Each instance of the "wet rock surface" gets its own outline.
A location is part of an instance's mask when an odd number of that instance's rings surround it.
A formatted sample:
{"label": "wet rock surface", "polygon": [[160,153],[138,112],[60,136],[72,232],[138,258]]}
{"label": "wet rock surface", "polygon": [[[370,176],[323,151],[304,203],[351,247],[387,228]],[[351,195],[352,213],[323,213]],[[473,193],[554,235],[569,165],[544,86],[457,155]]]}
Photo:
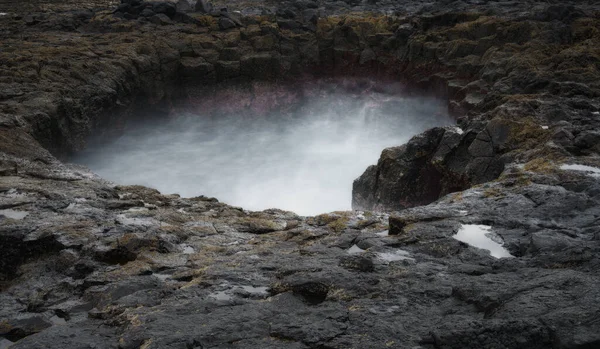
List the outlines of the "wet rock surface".
{"label": "wet rock surface", "polygon": [[[592,348],[600,346],[599,314],[600,186],[597,134],[600,123],[598,75],[598,10],[593,2],[565,4],[477,1],[442,2],[350,1],[245,1],[211,2],[218,14],[178,11],[177,6],[154,4],[146,15],[128,19],[114,11],[119,4],[67,1],[23,4],[0,19],[0,347],[23,348],[417,348]],[[304,217],[275,209],[252,213],[205,197],[183,198],[140,186],[116,186],[79,167],[57,160],[86,146],[90,136],[107,137],[135,114],[150,110],[165,116],[174,100],[201,101],[203,84],[297,77],[323,72],[393,77],[415,92],[445,95],[458,120],[457,128],[437,128],[423,133],[406,144],[384,150],[381,160],[355,182],[355,211]],[[465,225],[486,225],[513,258],[498,258],[453,237]]]}

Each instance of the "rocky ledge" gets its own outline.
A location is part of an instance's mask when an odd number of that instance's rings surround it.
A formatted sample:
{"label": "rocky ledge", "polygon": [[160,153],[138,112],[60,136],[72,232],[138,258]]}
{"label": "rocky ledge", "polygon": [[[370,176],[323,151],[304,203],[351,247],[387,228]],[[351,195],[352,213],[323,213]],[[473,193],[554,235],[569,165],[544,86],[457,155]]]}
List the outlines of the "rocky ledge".
{"label": "rocky ledge", "polygon": [[[1,10],[0,26],[0,348],[579,348],[600,347],[600,132],[600,23],[596,3],[484,1],[301,1],[275,2],[254,0],[190,4],[97,1],[25,2]],[[65,160],[69,154],[84,148],[91,137],[116,132],[134,115],[150,111],[162,118],[179,102],[201,103],[207,85],[247,82],[268,84],[276,80],[297,80],[324,73],[337,76],[357,75],[401,81],[411,91],[447,98],[450,111],[457,117],[457,127],[431,129],[401,146],[384,150],[380,160],[354,183],[353,204],[357,210],[306,217],[274,209],[254,213],[204,197],[182,198],[139,186],[116,186]],[[489,252],[462,242],[465,234],[476,234],[501,250]]]}

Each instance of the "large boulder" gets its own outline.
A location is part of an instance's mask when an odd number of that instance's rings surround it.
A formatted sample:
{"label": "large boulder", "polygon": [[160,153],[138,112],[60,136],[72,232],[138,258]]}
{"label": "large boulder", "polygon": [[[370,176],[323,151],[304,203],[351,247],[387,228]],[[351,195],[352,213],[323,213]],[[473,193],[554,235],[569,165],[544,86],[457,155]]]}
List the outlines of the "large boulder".
{"label": "large boulder", "polygon": [[176,4],[177,11],[182,12],[191,12],[194,8],[191,3],[187,0],[179,0]]}
{"label": "large boulder", "polygon": [[[401,210],[406,208],[428,204],[444,195],[497,179],[504,172],[505,164],[518,159],[524,163],[538,158],[540,154],[560,156],[565,152],[553,144],[546,144],[551,135],[547,127],[541,127],[527,117],[517,120],[499,117],[485,123],[475,122],[465,131],[458,127],[434,128],[414,137],[405,145],[384,149],[377,165],[371,166],[353,183],[353,208],[361,210]],[[596,133],[582,133],[580,140],[582,146],[590,147],[597,138]],[[542,146],[544,150],[534,150]]]}
{"label": "large boulder", "polygon": [[398,210],[410,207],[431,203],[442,195],[469,187],[470,182],[463,170],[469,159],[465,144],[473,135],[463,133],[459,128],[448,128],[434,128],[414,137],[406,145],[384,149],[377,165],[370,166],[353,184],[352,205],[353,209],[378,211],[383,210]]}
{"label": "large boulder", "polygon": [[219,26],[220,29],[225,30],[233,28],[237,27],[236,26],[235,22],[230,19],[226,17],[221,17],[218,22]]}

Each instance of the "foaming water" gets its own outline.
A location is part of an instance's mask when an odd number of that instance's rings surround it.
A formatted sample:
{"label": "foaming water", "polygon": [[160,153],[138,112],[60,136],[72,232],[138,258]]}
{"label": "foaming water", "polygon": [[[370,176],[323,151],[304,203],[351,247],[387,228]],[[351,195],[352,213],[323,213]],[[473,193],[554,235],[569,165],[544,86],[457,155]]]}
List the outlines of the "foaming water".
{"label": "foaming water", "polygon": [[376,163],[382,150],[387,147],[400,145],[408,141],[412,136],[432,127],[449,125],[454,122],[446,115],[444,102],[428,98],[410,98],[375,92],[355,94],[329,90],[306,99],[292,112],[272,113],[258,117],[239,112],[222,115],[204,115],[200,112],[184,114],[165,121],[133,125],[116,141],[89,149],[75,157],[74,162],[86,165],[101,176],[118,184],[140,184],[156,188],[164,193],[177,193],[186,197],[203,195],[213,196],[226,203],[252,210],[276,208],[293,211],[302,215],[312,215],[331,211],[351,209],[351,197],[352,183],[368,166]]}

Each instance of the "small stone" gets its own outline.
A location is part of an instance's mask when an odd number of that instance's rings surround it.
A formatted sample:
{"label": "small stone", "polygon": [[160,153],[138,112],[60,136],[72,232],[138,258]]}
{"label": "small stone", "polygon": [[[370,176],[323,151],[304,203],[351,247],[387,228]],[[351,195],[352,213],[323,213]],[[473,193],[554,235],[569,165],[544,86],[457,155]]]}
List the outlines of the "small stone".
{"label": "small stone", "polygon": [[166,25],[173,24],[173,23],[166,14],[158,14],[149,18],[150,22],[159,25]]}
{"label": "small stone", "polygon": [[313,9],[303,10],[303,18],[305,22],[309,22],[315,24],[317,24],[319,16],[318,15],[318,11]]}
{"label": "small stone", "polygon": [[161,13],[164,14],[170,18],[174,16],[176,12],[176,8],[174,4],[165,2],[158,2],[160,3],[155,3],[153,6],[153,11],[157,13]]}
{"label": "small stone", "polygon": [[220,30],[225,30],[233,28],[237,27],[236,26],[236,24],[230,19],[225,17],[221,17],[218,22]]}
{"label": "small stone", "polygon": [[176,7],[177,11],[182,12],[190,12],[194,9],[188,0],[180,0],[176,3]]}
{"label": "small stone", "polygon": [[399,26],[395,33],[396,37],[403,42],[406,42],[410,36],[411,36],[414,31],[414,30],[411,24],[406,23]]}
{"label": "small stone", "polygon": [[292,30],[297,29],[301,27],[301,23],[298,22],[294,20],[278,20],[277,22],[278,26],[282,29]]}
{"label": "small stone", "polygon": [[361,52],[360,61],[358,62],[362,65],[368,62],[375,61],[377,57],[376,56],[375,52],[372,49],[368,48]]}
{"label": "small stone", "polygon": [[212,12],[213,8],[213,7],[212,3],[206,0],[198,0],[195,6],[195,10],[196,12],[205,13],[207,14]]}
{"label": "small stone", "polygon": [[288,9],[283,9],[285,10],[281,10],[277,11],[277,16],[286,19],[292,19],[296,17],[295,13],[292,10]]}
{"label": "small stone", "polygon": [[371,259],[366,257],[355,255],[347,256],[342,257],[339,263],[340,266],[346,269],[359,271],[362,272],[374,272],[374,265]]}
{"label": "small stone", "polygon": [[148,7],[141,12],[140,16],[145,17],[151,17],[155,15],[156,15],[156,13],[150,9]]}
{"label": "small stone", "polygon": [[39,21],[36,17],[35,17],[32,15],[28,15],[24,17],[24,22],[25,20],[26,25],[34,25],[40,22]]}

